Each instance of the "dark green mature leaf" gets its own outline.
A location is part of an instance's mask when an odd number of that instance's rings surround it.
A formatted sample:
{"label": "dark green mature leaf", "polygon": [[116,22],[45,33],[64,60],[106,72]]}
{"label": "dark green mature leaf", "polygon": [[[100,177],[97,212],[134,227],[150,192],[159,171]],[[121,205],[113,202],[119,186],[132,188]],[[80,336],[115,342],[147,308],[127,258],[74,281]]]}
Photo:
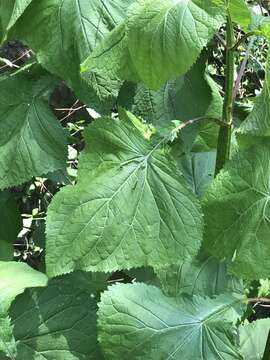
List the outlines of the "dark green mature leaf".
{"label": "dark green mature leaf", "polygon": [[1,216],[0,221],[0,261],[7,260],[13,260],[13,243],[22,227],[22,220],[17,205],[13,196],[9,192],[5,191],[6,192],[0,192],[0,212]]}
{"label": "dark green mature leaf", "polygon": [[229,295],[223,295],[213,299],[198,296],[173,298],[167,297],[158,288],[141,284],[119,284],[112,287],[102,295],[98,313],[99,339],[102,345],[105,355],[109,359],[146,359],[150,360],[177,359],[204,359],[211,360],[222,359],[226,360],[233,359],[241,359],[234,345],[235,330],[232,324],[238,319],[238,315],[239,300]]}
{"label": "dark green mature leaf", "polygon": [[215,167],[216,154],[215,150],[210,152],[189,153],[183,156],[179,160],[179,165],[184,175],[191,187],[194,192],[201,198],[206,191],[210,183],[214,177]]}
{"label": "dark green mature leaf", "polygon": [[11,359],[15,357],[16,353],[15,341],[12,334],[12,329],[8,315],[8,310],[12,302],[18,294],[22,293],[26,287],[34,287],[45,286],[47,282],[47,276],[36,271],[23,263],[11,262],[0,262],[0,353],[3,352],[7,354]]}
{"label": "dark green mature leaf", "polygon": [[166,138],[155,138],[150,141],[145,139],[140,131],[133,124],[129,118],[118,120],[104,118],[98,120],[85,131],[86,148],[80,159],[77,187],[67,187],[56,195],[49,208],[47,220],[47,270],[50,276],[72,271],[73,269],[109,271],[134,267],[178,263],[195,255],[199,249],[202,237],[202,218],[199,202],[188,188],[182,176],[177,170],[175,160],[169,155],[170,149],[166,144]]}
{"label": "dark green mature leaf", "polygon": [[184,75],[166,83],[160,90],[156,91],[149,89],[142,83],[137,84],[129,83],[125,83],[120,92],[118,100],[121,106],[148,122],[153,124],[157,128],[167,128],[171,121],[176,119],[184,121],[207,115],[218,118],[221,114],[222,108],[222,101],[216,85],[205,72],[205,56],[202,56],[190,70]]}
{"label": "dark green mature leaf", "polygon": [[249,325],[241,325],[239,328],[240,346],[240,350],[245,360],[262,360],[266,344],[268,334],[270,330],[270,319],[261,319],[248,324]]}
{"label": "dark green mature leaf", "polygon": [[91,82],[90,86],[83,81],[80,74],[80,64],[89,56],[93,49],[101,39],[119,23],[125,18],[127,8],[135,0],[93,0],[89,1],[81,0],[67,0],[63,1],[55,0],[39,0],[33,2],[17,26],[15,35],[23,39],[35,52],[40,63],[49,71],[65,80],[81,99],[83,101],[91,106],[100,106],[99,101],[103,99],[112,100],[117,94],[119,83],[117,79],[113,78],[109,79],[105,74],[90,74]]}
{"label": "dark green mature leaf", "polygon": [[8,32],[24,12],[28,6],[32,1],[33,0],[1,0],[0,5],[0,43],[4,40]]}
{"label": "dark green mature leaf", "polygon": [[18,185],[30,179],[34,176],[38,176],[65,167],[67,151],[64,131],[51,111],[47,103],[47,97],[54,83],[51,78],[43,77],[37,80],[24,75],[16,75],[18,76],[8,78],[0,82],[0,189]]}
{"label": "dark green mature leaf", "polygon": [[224,22],[225,9],[223,0],[212,0],[206,1],[198,0],[194,1],[188,0],[184,1],[164,0],[141,0],[133,7],[126,22],[118,26],[101,44],[90,56],[82,66],[84,70],[93,69],[99,73],[103,73],[129,80],[142,80],[149,88],[158,89],[167,81],[187,72],[198,57],[200,53],[217,30]]}
{"label": "dark green mature leaf", "polygon": [[204,260],[194,260],[192,263],[184,262],[180,265],[173,265],[155,270],[160,280],[163,289],[168,296],[177,296],[182,293],[193,295],[199,295],[212,297],[216,295],[232,292],[241,294],[243,291],[243,287],[241,282],[233,276],[227,274],[226,263],[217,261],[214,257],[210,257]]}
{"label": "dark green mature leaf", "polygon": [[92,291],[89,279],[88,274],[78,273],[74,274],[53,280],[45,288],[28,290],[16,298],[11,307],[10,312],[10,316],[17,349],[17,355],[16,360],[37,360],[41,359],[60,360],[99,360],[103,359],[97,342],[96,325],[96,313],[97,307],[95,295]]}
{"label": "dark green mature leaf", "polygon": [[218,175],[211,185],[204,199],[203,206],[206,222],[205,245],[205,250],[221,258],[225,258],[232,262],[232,269],[237,275],[251,279],[267,278],[270,272],[269,255],[270,250],[269,235],[270,217],[269,212],[270,186],[269,182],[270,168],[269,146],[261,144],[246,151],[239,153],[226,165],[224,170]]}

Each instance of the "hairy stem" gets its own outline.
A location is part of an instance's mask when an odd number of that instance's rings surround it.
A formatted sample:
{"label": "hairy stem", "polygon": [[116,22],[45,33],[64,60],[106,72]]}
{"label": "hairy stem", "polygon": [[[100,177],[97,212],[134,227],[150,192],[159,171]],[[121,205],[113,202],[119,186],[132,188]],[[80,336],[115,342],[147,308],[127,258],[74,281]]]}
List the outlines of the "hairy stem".
{"label": "hairy stem", "polygon": [[231,137],[232,119],[233,102],[234,100],[233,96],[234,80],[234,68],[235,62],[234,55],[234,51],[233,47],[235,42],[232,22],[230,17],[228,14],[227,18],[226,35],[226,43],[227,47],[226,52],[226,69],[225,96],[224,100],[222,120],[225,125],[221,125],[218,138],[217,155],[215,174],[216,176],[223,167],[225,163],[229,158],[230,152]]}

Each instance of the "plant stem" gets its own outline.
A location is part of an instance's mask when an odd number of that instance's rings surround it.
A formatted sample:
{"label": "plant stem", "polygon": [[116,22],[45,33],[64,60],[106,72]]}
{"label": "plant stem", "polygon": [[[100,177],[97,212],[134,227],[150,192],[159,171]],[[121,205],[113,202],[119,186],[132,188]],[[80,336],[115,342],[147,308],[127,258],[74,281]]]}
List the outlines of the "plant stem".
{"label": "plant stem", "polygon": [[233,104],[234,98],[233,99],[234,77],[234,67],[235,63],[233,46],[235,41],[234,36],[234,32],[232,22],[230,17],[228,14],[227,18],[226,33],[226,64],[225,95],[223,109],[222,122],[227,125],[221,125],[219,131],[217,151],[217,156],[215,174],[216,176],[223,167],[225,163],[229,158],[230,152],[231,137],[232,117]]}
{"label": "plant stem", "polygon": [[270,360],[270,331],[269,331],[267,340],[265,349],[264,354],[262,360]]}

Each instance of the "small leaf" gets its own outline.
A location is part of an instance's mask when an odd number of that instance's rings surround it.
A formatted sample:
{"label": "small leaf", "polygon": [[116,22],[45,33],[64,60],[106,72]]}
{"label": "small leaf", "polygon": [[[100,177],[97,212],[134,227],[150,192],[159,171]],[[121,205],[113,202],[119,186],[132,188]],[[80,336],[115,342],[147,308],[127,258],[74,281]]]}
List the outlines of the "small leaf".
{"label": "small leaf", "polygon": [[98,313],[99,339],[106,357],[110,359],[146,359],[150,360],[173,359],[214,359],[242,359],[235,346],[235,329],[232,324],[236,322],[241,312],[240,300],[228,295],[222,295],[214,299],[206,298],[200,296],[171,298],[164,295],[159,288],[138,283],[139,284],[121,284],[113,286],[102,295]]}
{"label": "small leaf", "polygon": [[88,69],[100,73],[104,73],[112,77],[117,76],[123,79],[136,81],[141,80],[152,89],[159,89],[166,81],[186,73],[195,62],[202,50],[218,29],[224,22],[224,17],[226,12],[223,0],[197,1],[187,0],[183,1],[163,0],[142,0],[133,6],[125,23],[121,24],[112,31],[83,64],[82,67],[84,71]]}
{"label": "small leaf", "polygon": [[239,328],[240,346],[240,350],[245,360],[262,360],[264,352],[269,331],[270,331],[270,319],[262,319],[250,323],[247,325],[241,325]]}
{"label": "small leaf", "polygon": [[109,118],[98,119],[85,130],[86,147],[80,158],[78,177],[78,182],[75,188],[70,186],[60,191],[54,198],[49,207],[47,222],[47,273],[52,276],[78,269],[90,271],[111,271],[135,267],[178,263],[185,259],[190,259],[197,254],[202,238],[202,217],[199,203],[176,167],[176,162],[169,154],[170,148],[166,143],[166,138],[153,137],[151,141],[147,140],[127,116],[121,120],[113,120]]}
{"label": "small leaf", "polygon": [[221,259],[232,260],[232,270],[238,276],[251,279],[268,278],[270,271],[268,256],[270,251],[269,234],[270,217],[269,212],[270,187],[269,186],[270,166],[269,145],[258,144],[247,151],[236,154],[234,158],[226,165],[224,170],[216,177],[205,196],[203,203],[203,208],[205,216],[206,225],[204,249]]}
{"label": "small leaf", "polygon": [[29,180],[34,176],[38,176],[65,167],[66,163],[67,149],[64,131],[51,111],[46,100],[50,91],[54,87],[55,83],[53,79],[49,77],[42,77],[38,80],[29,76],[21,75],[12,76],[0,82],[0,189],[18,185]]}

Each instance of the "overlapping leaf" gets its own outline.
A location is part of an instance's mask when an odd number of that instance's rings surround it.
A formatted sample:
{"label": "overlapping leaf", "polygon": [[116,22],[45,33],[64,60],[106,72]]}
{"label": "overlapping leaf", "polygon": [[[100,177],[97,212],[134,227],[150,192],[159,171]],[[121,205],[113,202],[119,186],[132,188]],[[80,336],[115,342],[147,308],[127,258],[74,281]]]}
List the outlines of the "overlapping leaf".
{"label": "overlapping leaf", "polygon": [[85,131],[86,148],[80,159],[77,187],[67,187],[56,195],[49,208],[47,222],[47,272],[52,276],[71,271],[75,269],[110,271],[126,268],[150,265],[158,266],[162,264],[178,263],[183,260],[192,258],[198,251],[202,236],[202,217],[198,201],[177,170],[175,161],[171,158],[164,138],[154,138],[150,141],[145,139],[142,134],[133,124],[130,119],[116,120],[103,118],[98,120]]}
{"label": "overlapping leaf", "polygon": [[45,286],[47,282],[47,277],[43,274],[36,271],[23,263],[9,262],[0,262],[0,333],[0,358],[1,356],[2,352],[8,355],[12,359],[16,353],[15,341],[12,334],[12,328],[8,314],[8,310],[12,302],[18,294],[22,293],[26,287],[34,287]]}
{"label": "overlapping leaf", "polygon": [[0,261],[7,260],[13,260],[13,243],[22,227],[22,223],[21,216],[13,196],[9,192],[5,191],[6,192],[0,192],[0,212],[1,216],[0,221]]}
{"label": "overlapping leaf", "polygon": [[42,77],[37,81],[25,75],[17,75],[6,78],[0,82],[0,189],[6,188],[20,184],[30,179],[34,176],[38,176],[65,167],[67,150],[64,131],[51,111],[47,102],[47,97],[54,83],[51,78]]}
{"label": "overlapping leaf", "polygon": [[228,8],[230,16],[233,22],[237,24],[238,25],[240,25],[242,30],[247,31],[252,21],[252,15],[251,11],[248,7],[245,0],[230,0]]}
{"label": "overlapping leaf", "polygon": [[198,1],[187,0],[183,1],[165,0],[140,0],[132,9],[126,22],[120,25],[113,31],[109,35],[86,61],[83,65],[83,69],[93,69],[99,73],[103,73],[129,80],[142,80],[149,88],[158,89],[167,81],[187,72],[218,28],[223,24],[226,11],[222,0]]}
{"label": "overlapping leaf", "polygon": [[119,83],[117,79],[107,77],[106,74],[90,74],[91,82],[90,86],[83,81],[80,74],[80,64],[89,56],[93,49],[101,39],[119,23],[125,18],[126,10],[133,0],[105,0],[93,0],[89,1],[79,0],[67,0],[63,1],[55,0],[41,0],[34,1],[16,27],[16,31],[13,36],[18,36],[28,44],[35,52],[40,63],[49,71],[65,80],[81,99],[92,107],[100,105],[98,101],[103,99],[112,100],[117,94]]}
{"label": "overlapping leaf", "polygon": [[239,300],[231,296],[223,295],[213,299],[198,296],[173,298],[167,297],[157,288],[143,284],[124,285],[120,284],[112,287],[102,295],[98,313],[99,336],[105,355],[109,359],[147,359],[151,360],[172,359],[204,359],[211,360],[222,359],[226,360],[242,358],[236,349],[234,336],[235,332],[233,325],[239,316],[238,311],[240,311]]}
{"label": "overlapping leaf", "polygon": [[46,288],[26,290],[23,294],[17,297],[11,306],[10,313],[11,322],[16,343],[17,353],[16,360],[37,360],[41,359],[66,360],[99,360],[104,359],[97,344],[96,323],[96,312],[97,308],[95,295],[92,291],[91,287],[91,283],[88,279],[88,274],[78,273],[74,273],[71,275],[56,279],[50,282]]}
{"label": "overlapping leaf", "polygon": [[270,219],[269,208],[270,190],[269,179],[270,175],[269,171],[270,167],[269,145],[259,144],[246,151],[238,154],[226,165],[225,169],[217,177],[211,185],[204,199],[203,210],[204,210],[206,225],[205,244],[205,250],[221,258],[225,258],[232,262],[232,269],[237,275],[253,279],[267,278],[270,273],[269,254],[270,250],[269,235]]}
{"label": "overlapping leaf", "polygon": [[179,265],[172,265],[168,267],[161,268],[156,270],[157,275],[160,280],[163,289],[168,296],[177,296],[183,293],[193,295],[197,295],[213,297],[213,296],[232,292],[241,294],[243,291],[243,287],[241,281],[227,273],[227,268],[225,262],[220,262],[212,257],[210,257],[203,260],[195,260],[191,263],[185,262]]}

